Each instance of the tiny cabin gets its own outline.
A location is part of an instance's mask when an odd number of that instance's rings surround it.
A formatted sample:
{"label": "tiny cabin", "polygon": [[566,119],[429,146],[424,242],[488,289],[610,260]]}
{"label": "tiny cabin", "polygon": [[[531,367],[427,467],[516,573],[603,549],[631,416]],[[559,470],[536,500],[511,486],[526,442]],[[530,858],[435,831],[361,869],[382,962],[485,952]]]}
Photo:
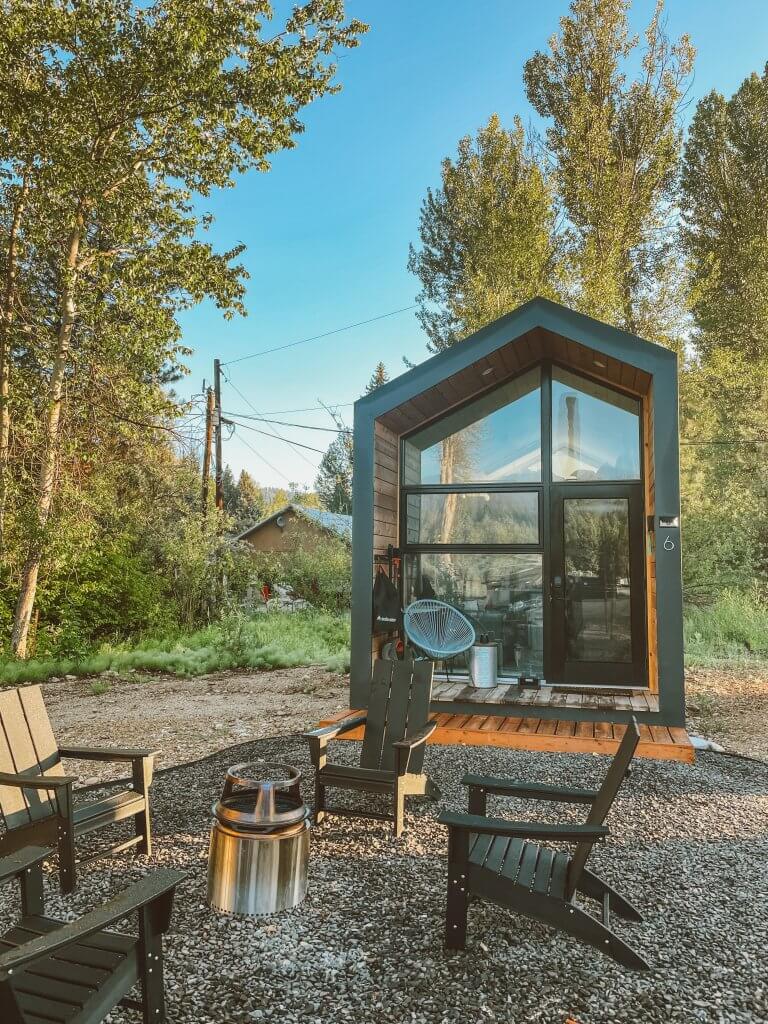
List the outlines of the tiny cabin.
{"label": "tiny cabin", "polygon": [[[473,686],[466,657],[436,664],[432,706],[445,728],[472,722],[487,733],[532,729],[546,736],[616,737],[632,713],[645,725],[644,738],[685,742],[680,527],[677,358],[674,352],[546,300],[536,298],[359,400],[355,405],[352,646],[350,708],[366,707],[372,662],[393,637],[372,630],[372,579],[379,566],[394,564],[403,607],[420,598],[436,597],[459,609],[497,645],[497,682],[490,690]],[[500,720],[527,722],[534,711],[536,725],[502,727]]]}

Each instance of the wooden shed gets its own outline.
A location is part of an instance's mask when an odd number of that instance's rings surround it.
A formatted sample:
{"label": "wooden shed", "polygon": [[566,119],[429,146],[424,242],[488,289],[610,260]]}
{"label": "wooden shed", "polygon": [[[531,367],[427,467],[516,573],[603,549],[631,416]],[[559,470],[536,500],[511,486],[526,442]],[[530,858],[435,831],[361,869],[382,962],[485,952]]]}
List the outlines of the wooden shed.
{"label": "wooden shed", "polygon": [[400,587],[404,606],[421,597],[434,596],[462,610],[481,632],[491,633],[498,647],[498,684],[491,689],[476,688],[462,659],[436,666],[433,707],[444,741],[562,749],[614,749],[631,714],[642,722],[645,751],[689,761],[693,754],[685,730],[680,532],[677,357],[672,351],[543,299],[536,298],[359,400],[355,405],[352,648],[350,709],[366,707],[372,662],[390,637],[372,631],[372,578],[390,544],[401,559]]}

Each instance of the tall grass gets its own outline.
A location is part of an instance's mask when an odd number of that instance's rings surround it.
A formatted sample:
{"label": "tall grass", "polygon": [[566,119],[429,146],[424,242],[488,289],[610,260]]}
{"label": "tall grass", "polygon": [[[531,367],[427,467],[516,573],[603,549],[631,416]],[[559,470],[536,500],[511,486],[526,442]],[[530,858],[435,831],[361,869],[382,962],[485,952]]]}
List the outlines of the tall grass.
{"label": "tall grass", "polygon": [[687,607],[684,619],[684,629],[686,661],[689,666],[712,667],[725,664],[745,665],[768,662],[768,605],[761,599],[748,593],[725,590],[714,603],[703,607]]}
{"label": "tall grass", "polygon": [[119,673],[134,670],[192,676],[231,669],[259,670],[318,665],[332,671],[347,671],[349,666],[349,619],[347,615],[310,611],[289,613],[271,612],[248,619],[236,614],[189,635],[147,639],[135,645],[106,646],[96,653],[81,659],[11,660],[0,661],[0,685],[41,682],[53,676],[71,675],[88,676],[111,670]]}

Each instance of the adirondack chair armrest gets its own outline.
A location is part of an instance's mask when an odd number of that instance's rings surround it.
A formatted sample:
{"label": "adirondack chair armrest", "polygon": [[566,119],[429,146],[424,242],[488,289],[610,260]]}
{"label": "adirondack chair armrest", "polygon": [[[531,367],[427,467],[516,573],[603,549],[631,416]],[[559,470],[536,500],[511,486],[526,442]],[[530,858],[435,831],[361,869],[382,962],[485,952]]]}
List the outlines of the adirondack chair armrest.
{"label": "adirondack chair armrest", "polygon": [[173,893],[176,887],[186,876],[184,872],[171,869],[159,869],[130,886],[121,893],[77,920],[63,925],[54,931],[40,936],[0,956],[0,976],[11,974],[14,970],[41,958],[49,956],[75,942],[79,942],[140,910]]}
{"label": "adirondack chair armrest", "polygon": [[52,851],[43,847],[29,846],[0,859],[0,884],[16,878],[45,860],[51,855]]}
{"label": "adirondack chair armrest", "polygon": [[410,750],[426,742],[437,727],[437,723],[433,721],[427,724],[423,729],[413,735],[402,740],[393,742],[394,748]]}
{"label": "adirondack chair armrest", "polygon": [[477,790],[490,794],[514,797],[590,804],[597,798],[598,790],[563,787],[546,784],[515,782],[501,777],[485,776],[468,773],[462,779],[462,784],[468,787],[470,791]]}
{"label": "adirondack chair armrest", "polygon": [[437,722],[429,722],[424,728],[415,733],[411,736],[399,741],[394,741],[392,745],[395,751],[396,765],[396,770],[399,777],[407,774],[409,763],[413,750],[417,747],[423,745],[434,731],[437,725]]}
{"label": "adirondack chair armrest", "polygon": [[447,811],[443,811],[438,817],[437,822],[451,829],[489,835],[528,839],[544,839],[569,842],[600,841],[610,833],[608,827],[576,824],[551,824],[509,820]]}
{"label": "adirondack chair armrest", "polygon": [[39,775],[31,776],[19,774],[0,772],[0,785],[20,788],[54,790],[70,787],[77,781],[76,777],[68,776],[43,776]]}
{"label": "adirondack chair armrest", "polygon": [[62,757],[85,760],[112,762],[131,762],[143,760],[157,755],[162,751],[155,749],[129,748],[74,747],[60,747],[59,752]]}
{"label": "adirondack chair armrest", "polygon": [[345,719],[340,722],[302,733],[303,738],[307,739],[311,744],[315,743],[322,747],[326,746],[329,741],[350,730],[366,723],[367,719],[367,711],[358,715]]}

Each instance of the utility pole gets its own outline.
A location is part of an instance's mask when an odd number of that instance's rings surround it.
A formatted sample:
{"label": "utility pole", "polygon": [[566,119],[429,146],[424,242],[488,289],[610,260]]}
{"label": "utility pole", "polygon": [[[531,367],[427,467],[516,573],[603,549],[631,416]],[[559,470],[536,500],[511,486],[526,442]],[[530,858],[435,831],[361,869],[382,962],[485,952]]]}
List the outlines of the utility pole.
{"label": "utility pole", "polygon": [[220,361],[217,357],[214,361],[214,386],[215,408],[214,420],[215,434],[215,504],[217,509],[223,509],[223,476],[222,453],[222,420],[221,397],[221,366]]}
{"label": "utility pole", "polygon": [[201,493],[202,509],[202,515],[205,519],[207,511],[210,477],[213,431],[215,412],[215,398],[213,388],[207,387],[206,395],[205,439],[202,472],[202,489]]}

